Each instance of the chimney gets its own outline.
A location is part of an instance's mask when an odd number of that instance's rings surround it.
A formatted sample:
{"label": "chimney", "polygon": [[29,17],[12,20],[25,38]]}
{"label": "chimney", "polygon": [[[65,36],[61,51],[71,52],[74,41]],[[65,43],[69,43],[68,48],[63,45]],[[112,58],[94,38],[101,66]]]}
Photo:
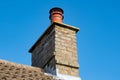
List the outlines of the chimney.
{"label": "chimney", "polygon": [[52,8],[49,12],[50,14],[49,18],[51,21],[51,23],[55,22],[62,23],[63,18],[64,18],[63,14],[64,12],[61,8],[55,7],[56,8]]}
{"label": "chimney", "polygon": [[[76,78],[76,79],[70,78],[73,80],[80,80],[78,70],[79,68],[77,55],[76,38],[76,34],[79,30],[80,29],[66,24],[64,24],[62,23],[63,15],[63,10],[60,8],[52,8],[50,11],[50,16],[51,24],[48,28],[41,36],[32,47],[29,51],[31,54],[32,52],[32,66],[39,67],[45,70],[46,73],[49,73],[54,75],[61,76],[65,77],[65,75],[70,76],[72,76]],[[78,77],[79,79],[77,79]]]}

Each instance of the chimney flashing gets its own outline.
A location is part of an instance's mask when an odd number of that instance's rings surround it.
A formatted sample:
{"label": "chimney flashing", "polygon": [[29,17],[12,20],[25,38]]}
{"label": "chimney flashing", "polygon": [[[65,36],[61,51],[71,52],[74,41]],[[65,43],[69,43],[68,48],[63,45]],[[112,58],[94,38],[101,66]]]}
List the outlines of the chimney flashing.
{"label": "chimney flashing", "polygon": [[49,34],[49,33],[55,26],[56,25],[61,26],[59,27],[64,27],[75,31],[77,33],[80,29],[76,27],[65,24],[56,22],[53,22],[46,30],[38,39],[35,43],[29,50],[30,53],[32,53],[32,52],[35,48],[40,42],[45,35],[48,34]]}

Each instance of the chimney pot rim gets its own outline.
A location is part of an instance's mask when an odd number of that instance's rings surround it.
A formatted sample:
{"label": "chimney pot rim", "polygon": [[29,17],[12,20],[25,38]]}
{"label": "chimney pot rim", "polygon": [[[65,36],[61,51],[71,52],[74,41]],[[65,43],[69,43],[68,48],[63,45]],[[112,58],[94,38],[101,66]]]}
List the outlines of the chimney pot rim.
{"label": "chimney pot rim", "polygon": [[62,9],[58,7],[55,7],[51,9],[50,10],[49,12],[51,15],[52,11],[56,10],[57,12],[57,10],[61,12],[62,12],[62,15],[64,13],[63,9]]}

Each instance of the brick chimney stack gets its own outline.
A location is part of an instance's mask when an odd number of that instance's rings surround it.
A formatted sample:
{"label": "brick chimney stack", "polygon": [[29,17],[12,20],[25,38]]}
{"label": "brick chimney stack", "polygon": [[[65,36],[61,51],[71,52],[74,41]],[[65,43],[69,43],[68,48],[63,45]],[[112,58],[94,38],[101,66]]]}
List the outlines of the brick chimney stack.
{"label": "brick chimney stack", "polygon": [[66,78],[70,78],[71,76],[71,79],[67,79],[68,80],[80,80],[79,74],[78,71],[79,67],[78,60],[77,52],[76,39],[76,34],[79,30],[80,29],[66,24],[64,24],[62,23],[63,15],[64,12],[63,11],[61,8],[52,8],[50,11],[50,16],[51,24],[48,28],[41,36],[37,41],[32,47],[32,48],[28,51],[32,53],[32,66],[39,67],[45,70],[46,73],[48,73],[62,77],[66,80]]}
{"label": "brick chimney stack", "polygon": [[50,14],[49,18],[51,21],[51,23],[55,22],[62,23],[63,18],[64,18],[63,14],[64,12],[61,8],[55,7],[56,8],[52,8],[49,12]]}

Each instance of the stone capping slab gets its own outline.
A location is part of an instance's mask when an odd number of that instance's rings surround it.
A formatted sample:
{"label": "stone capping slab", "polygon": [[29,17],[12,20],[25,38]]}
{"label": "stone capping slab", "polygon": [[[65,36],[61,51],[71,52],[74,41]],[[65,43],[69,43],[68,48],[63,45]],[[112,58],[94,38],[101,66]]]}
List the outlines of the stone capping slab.
{"label": "stone capping slab", "polygon": [[63,27],[74,30],[77,32],[81,29],[78,28],[67,24],[62,23],[54,22],[56,25],[60,25],[60,27]]}
{"label": "stone capping slab", "polygon": [[51,30],[56,26],[54,25],[60,25],[58,26],[63,27],[76,31],[77,33],[80,29],[73,26],[68,25],[63,23],[53,22],[46,30],[38,39],[35,43],[30,49],[29,52],[32,53],[32,52],[35,48],[40,42],[45,35],[49,34]]}

